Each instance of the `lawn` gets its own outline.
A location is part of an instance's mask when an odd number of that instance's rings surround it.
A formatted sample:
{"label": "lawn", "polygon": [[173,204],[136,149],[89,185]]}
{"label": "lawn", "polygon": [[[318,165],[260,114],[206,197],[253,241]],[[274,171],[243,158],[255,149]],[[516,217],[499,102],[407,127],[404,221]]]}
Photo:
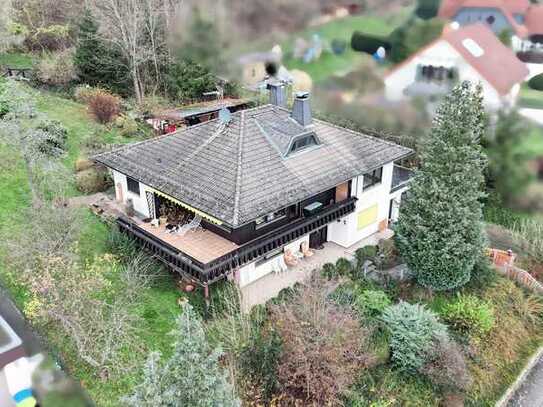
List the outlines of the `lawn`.
{"label": "lawn", "polygon": [[527,83],[524,83],[521,88],[518,105],[523,108],[539,109],[543,109],[543,91],[534,90],[529,87]]}
{"label": "lawn", "polygon": [[[412,11],[410,7],[405,7],[397,14],[387,17],[362,15],[345,17],[325,24],[307,29],[290,37],[289,41],[282,44],[286,56],[283,64],[289,69],[298,69],[307,72],[312,78],[314,82],[321,82],[332,76],[345,74],[355,69],[368,55],[353,51],[350,46],[351,37],[354,31],[358,31],[381,36],[388,36],[393,30],[404,22]],[[291,57],[295,39],[299,37],[310,40],[314,34],[318,34],[324,42],[328,44],[335,39],[344,39],[348,45],[343,55],[335,55],[330,52],[324,52],[319,60],[308,64]]]}
{"label": "lawn", "polygon": [[5,66],[22,69],[23,68],[31,68],[35,61],[35,57],[29,54],[19,53],[0,53],[0,67]]}

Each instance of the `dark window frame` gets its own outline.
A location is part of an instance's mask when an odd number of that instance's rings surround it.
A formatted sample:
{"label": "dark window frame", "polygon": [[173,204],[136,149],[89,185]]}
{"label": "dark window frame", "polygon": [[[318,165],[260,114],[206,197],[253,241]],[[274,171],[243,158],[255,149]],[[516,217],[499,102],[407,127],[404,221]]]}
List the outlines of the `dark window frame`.
{"label": "dark window frame", "polygon": [[127,186],[127,191],[131,193],[140,196],[141,190],[140,186],[140,182],[128,176],[126,176]]}
{"label": "dark window frame", "polygon": [[382,182],[383,167],[379,167],[381,168],[376,169],[371,172],[363,174],[363,192],[373,187],[381,184]]}
{"label": "dark window frame", "polygon": [[316,138],[313,134],[310,134],[303,137],[301,137],[293,141],[289,151],[289,154],[296,153],[307,149],[313,147],[318,146],[319,144]]}
{"label": "dark window frame", "polygon": [[273,223],[286,218],[287,217],[287,213],[288,207],[286,207],[279,210],[269,214],[261,217],[255,220],[255,230],[257,230],[269,225]]}

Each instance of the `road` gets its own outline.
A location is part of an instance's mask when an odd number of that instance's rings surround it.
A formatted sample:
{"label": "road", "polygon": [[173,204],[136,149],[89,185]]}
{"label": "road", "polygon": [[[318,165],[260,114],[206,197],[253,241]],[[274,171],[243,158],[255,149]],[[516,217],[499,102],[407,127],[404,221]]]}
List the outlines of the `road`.
{"label": "road", "polygon": [[513,396],[507,405],[507,407],[543,407],[543,355],[540,355],[539,359]]}

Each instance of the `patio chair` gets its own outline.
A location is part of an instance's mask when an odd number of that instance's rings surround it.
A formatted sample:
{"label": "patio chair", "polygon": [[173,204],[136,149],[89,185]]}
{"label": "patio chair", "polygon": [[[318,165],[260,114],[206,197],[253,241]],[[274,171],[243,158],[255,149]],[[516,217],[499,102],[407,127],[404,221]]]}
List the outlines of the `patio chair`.
{"label": "patio chair", "polygon": [[302,242],[300,246],[300,250],[304,257],[308,258],[314,255],[314,253],[309,247],[309,246],[308,242]]}
{"label": "patio chair", "polygon": [[291,249],[286,249],[283,257],[286,265],[290,267],[291,266],[295,266],[298,264],[298,260],[293,254]]}
{"label": "patio chair", "polygon": [[180,227],[176,233],[180,236],[184,236],[189,231],[197,229],[200,225],[202,218],[200,215],[195,215],[191,222]]}

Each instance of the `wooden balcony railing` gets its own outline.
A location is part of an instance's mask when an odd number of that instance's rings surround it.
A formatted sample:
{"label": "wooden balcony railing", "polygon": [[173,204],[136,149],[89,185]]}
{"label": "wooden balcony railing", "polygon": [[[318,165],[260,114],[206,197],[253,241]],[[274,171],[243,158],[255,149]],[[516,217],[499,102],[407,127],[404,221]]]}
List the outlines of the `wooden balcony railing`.
{"label": "wooden balcony railing", "polygon": [[117,222],[121,230],[134,238],[160,260],[173,270],[203,285],[208,285],[223,278],[237,268],[242,266],[273,250],[282,247],[299,238],[323,227],[353,212],[356,206],[356,197],[351,197],[344,201],[327,206],[313,216],[297,220],[250,242],[206,264],[200,262],[144,230],[128,218],[122,217],[118,218]]}

